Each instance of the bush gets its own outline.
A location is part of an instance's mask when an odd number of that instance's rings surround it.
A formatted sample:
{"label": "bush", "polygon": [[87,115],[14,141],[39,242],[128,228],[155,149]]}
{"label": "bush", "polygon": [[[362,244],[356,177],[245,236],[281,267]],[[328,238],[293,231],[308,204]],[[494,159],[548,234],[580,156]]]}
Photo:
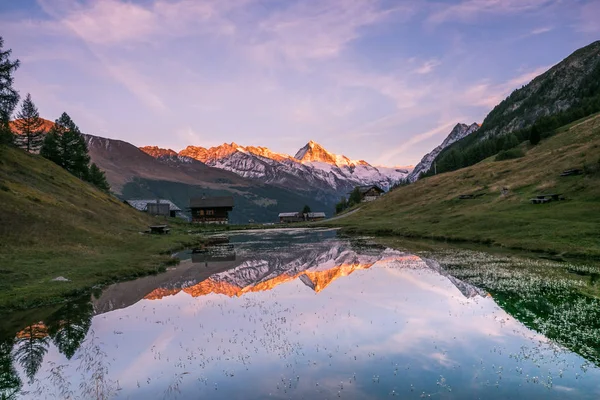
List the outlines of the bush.
{"label": "bush", "polygon": [[514,149],[500,151],[495,158],[495,161],[501,161],[520,158],[524,156],[525,155],[522,149],[518,148],[512,148]]}

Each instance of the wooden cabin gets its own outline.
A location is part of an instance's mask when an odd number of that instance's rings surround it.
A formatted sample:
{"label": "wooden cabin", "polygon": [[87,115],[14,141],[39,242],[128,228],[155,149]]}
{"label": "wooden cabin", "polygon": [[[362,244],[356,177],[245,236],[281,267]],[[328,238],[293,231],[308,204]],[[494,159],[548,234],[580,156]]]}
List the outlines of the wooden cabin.
{"label": "wooden cabin", "polygon": [[182,211],[179,207],[169,200],[165,199],[141,200],[125,200],[125,203],[140,211],[145,212],[151,215],[158,216],[165,216],[176,217],[178,213]]}
{"label": "wooden cabin", "polygon": [[232,196],[207,197],[203,197],[190,198],[190,204],[189,208],[192,216],[192,222],[206,224],[228,224],[229,220],[228,213],[233,210],[234,201]]}
{"label": "wooden cabin", "polygon": [[326,214],[323,212],[309,212],[311,213],[304,214],[305,218],[305,220],[310,221],[318,221],[323,220],[326,218]]}
{"label": "wooden cabin", "polygon": [[363,202],[367,202],[375,200],[379,198],[384,192],[384,190],[379,187],[375,185],[370,185],[368,186],[359,186],[359,189],[361,197],[361,201]]}
{"label": "wooden cabin", "polygon": [[301,222],[305,220],[300,212],[283,212],[278,215],[280,224],[281,223],[290,223]]}

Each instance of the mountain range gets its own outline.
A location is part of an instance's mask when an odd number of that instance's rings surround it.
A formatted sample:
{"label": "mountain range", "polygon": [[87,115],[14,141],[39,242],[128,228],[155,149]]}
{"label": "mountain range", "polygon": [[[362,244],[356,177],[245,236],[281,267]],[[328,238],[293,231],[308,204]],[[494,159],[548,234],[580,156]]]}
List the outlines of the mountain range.
{"label": "mountain range", "polygon": [[330,194],[334,194],[336,200],[357,185],[377,185],[387,190],[407,176],[410,169],[402,168],[377,168],[362,160],[351,160],[345,156],[331,153],[317,143],[311,140],[293,156],[274,152],[265,147],[243,146],[233,143],[207,148],[190,145],[178,153],[170,149],[163,149],[152,146],[141,147],[141,150],[158,159],[180,160],[184,157],[202,162],[209,166],[232,172],[242,177],[270,184],[284,186],[295,190],[314,189]]}

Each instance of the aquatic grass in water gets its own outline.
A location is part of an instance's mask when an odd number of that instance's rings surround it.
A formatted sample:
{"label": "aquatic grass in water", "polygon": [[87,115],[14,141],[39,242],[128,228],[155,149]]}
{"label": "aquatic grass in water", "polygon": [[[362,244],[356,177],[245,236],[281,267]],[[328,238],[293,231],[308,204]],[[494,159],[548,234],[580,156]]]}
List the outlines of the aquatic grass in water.
{"label": "aquatic grass in water", "polygon": [[[592,399],[599,397],[600,370],[592,363],[594,336],[581,336],[578,348],[539,334],[545,329],[550,336],[561,305],[571,310],[563,300],[549,305],[535,297],[564,290],[576,290],[585,277],[574,275],[555,285],[536,275],[518,271],[511,262],[475,253],[448,252],[421,256],[370,245],[367,240],[339,238],[334,231],[292,230],[275,232],[230,234],[233,254],[192,254],[177,268],[156,276],[116,285],[87,305],[65,307],[37,324],[30,342],[44,347],[45,352],[29,382],[23,364],[13,357],[27,341],[8,340],[6,348],[12,348],[1,371],[12,369],[21,380],[10,388],[19,398],[124,399],[149,399],[378,398],[506,399],[513,398]],[[534,285],[525,301],[515,295]],[[474,285],[475,280],[493,294],[493,298]],[[27,328],[15,336],[27,340]],[[542,264],[531,264],[533,270],[542,270]],[[503,292],[492,287],[494,279]],[[565,316],[575,325],[575,316]],[[517,273],[525,282],[516,282]]]}
{"label": "aquatic grass in water", "polygon": [[584,272],[591,275],[599,270],[597,266],[585,265],[493,255],[480,252],[461,250],[440,252],[433,255],[452,275],[469,283],[485,289],[490,292],[498,304],[529,327],[556,341],[562,345],[580,354],[597,365],[600,365],[600,299],[584,295],[581,291],[594,283],[583,276],[565,273],[565,271]]}

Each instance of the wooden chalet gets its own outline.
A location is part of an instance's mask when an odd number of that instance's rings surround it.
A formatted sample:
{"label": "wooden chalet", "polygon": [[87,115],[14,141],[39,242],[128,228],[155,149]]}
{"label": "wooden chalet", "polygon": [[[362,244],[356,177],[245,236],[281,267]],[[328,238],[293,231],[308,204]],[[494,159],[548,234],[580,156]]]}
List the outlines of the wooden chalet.
{"label": "wooden chalet", "polygon": [[234,201],[232,196],[220,196],[218,197],[201,197],[191,198],[189,207],[192,218],[192,222],[206,224],[228,224],[229,220],[228,213],[233,210]]}
{"label": "wooden chalet", "polygon": [[304,221],[304,219],[301,212],[283,212],[283,213],[279,213],[278,217],[280,223],[289,223],[300,222]]}
{"label": "wooden chalet", "polygon": [[384,190],[379,187],[375,185],[370,185],[366,186],[358,186],[361,197],[361,201],[363,202],[367,202],[375,200],[381,196],[384,192]]}

